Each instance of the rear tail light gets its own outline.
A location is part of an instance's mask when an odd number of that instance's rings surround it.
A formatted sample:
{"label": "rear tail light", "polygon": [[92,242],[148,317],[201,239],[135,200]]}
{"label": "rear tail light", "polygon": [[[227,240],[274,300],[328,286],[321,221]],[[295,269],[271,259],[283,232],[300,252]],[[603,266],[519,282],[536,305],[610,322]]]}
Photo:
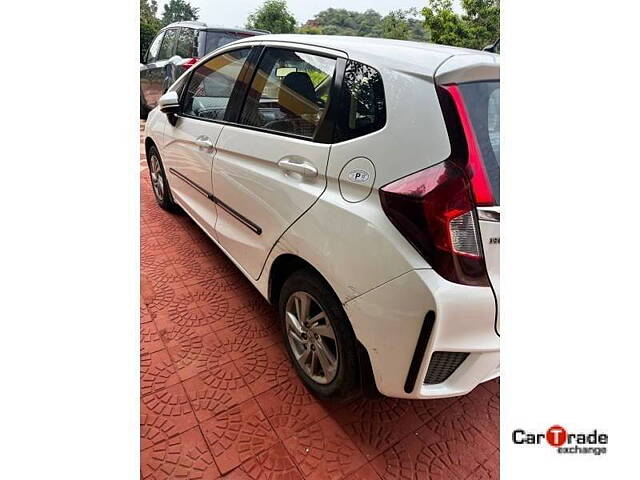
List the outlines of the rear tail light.
{"label": "rear tail light", "polygon": [[457,85],[448,85],[441,88],[449,94],[457,112],[467,146],[467,170],[470,176],[476,204],[480,206],[492,206],[496,204],[492,189],[489,180],[480,148],[461,92]]}
{"label": "rear tail light", "polygon": [[466,285],[489,286],[485,263],[483,258],[476,209],[476,205],[495,205],[494,197],[481,154],[462,96],[457,86],[437,87],[451,143],[451,156],[443,162],[393,182],[380,189],[380,196],[383,209],[393,224],[441,276],[450,281]]}
{"label": "rear tail light", "polygon": [[380,190],[380,196],[383,209],[393,224],[441,276],[450,281],[461,284],[479,286],[489,286],[484,261],[481,253],[479,233],[470,183],[463,170],[450,160],[441,163],[389,184]]}
{"label": "rear tail light", "polygon": [[192,67],[199,59],[194,57],[195,58],[190,58],[185,61],[182,65],[185,71]]}

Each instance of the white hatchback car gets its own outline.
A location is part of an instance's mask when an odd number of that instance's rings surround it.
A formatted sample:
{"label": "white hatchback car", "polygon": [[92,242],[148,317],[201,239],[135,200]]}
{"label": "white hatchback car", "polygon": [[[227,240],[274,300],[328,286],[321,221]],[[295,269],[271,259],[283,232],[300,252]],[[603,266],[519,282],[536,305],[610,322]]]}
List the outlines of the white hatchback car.
{"label": "white hatchback car", "polygon": [[162,208],[182,207],[279,312],[286,347],[303,382],[320,397],[346,398],[370,384],[387,397],[432,398],[465,394],[484,381],[499,376],[499,317],[499,55],[430,44],[356,37],[288,35],[267,35],[234,42],[209,54],[178,79],[151,113],[145,128],[145,145],[155,197]]}

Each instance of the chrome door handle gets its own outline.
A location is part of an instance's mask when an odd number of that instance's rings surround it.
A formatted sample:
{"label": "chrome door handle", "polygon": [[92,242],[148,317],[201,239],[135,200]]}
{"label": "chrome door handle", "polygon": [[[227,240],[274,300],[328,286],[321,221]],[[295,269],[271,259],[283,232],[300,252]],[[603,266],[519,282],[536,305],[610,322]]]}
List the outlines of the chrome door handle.
{"label": "chrome door handle", "polygon": [[208,137],[204,136],[199,136],[194,140],[194,144],[200,149],[212,150],[214,147],[213,143]]}
{"label": "chrome door handle", "polygon": [[308,163],[304,162],[295,162],[289,159],[283,159],[278,162],[278,167],[286,171],[290,171],[298,173],[304,176],[313,177],[317,176],[318,172],[316,168],[312,165]]}

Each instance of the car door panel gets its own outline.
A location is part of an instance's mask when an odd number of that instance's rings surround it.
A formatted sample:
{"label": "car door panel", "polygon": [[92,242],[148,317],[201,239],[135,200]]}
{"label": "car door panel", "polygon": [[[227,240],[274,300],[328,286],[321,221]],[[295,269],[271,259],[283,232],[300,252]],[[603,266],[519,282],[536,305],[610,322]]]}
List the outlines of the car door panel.
{"label": "car door panel", "polygon": [[[216,227],[217,237],[221,244],[243,267],[254,278],[258,278],[268,252],[285,230],[317,200],[326,187],[325,173],[330,146],[303,140],[227,125],[222,131],[218,140],[213,167],[213,179],[215,195],[223,204],[234,210],[236,214],[222,208],[218,210],[219,215]],[[284,158],[317,170],[316,176],[306,175],[277,165]],[[255,225],[261,232],[247,225],[246,220]]]}
{"label": "car door panel", "polygon": [[217,238],[222,246],[245,270],[253,278],[258,278],[271,248],[291,224],[316,202],[326,187],[326,169],[331,145],[313,142],[313,136],[321,124],[328,100],[325,94],[318,95],[317,86],[332,80],[336,62],[334,58],[298,52],[292,48],[266,48],[254,74],[238,119],[239,125],[226,125],[219,136],[213,166],[213,184],[219,204],[230,208],[218,208],[219,216],[216,225]]}
{"label": "car door panel", "polygon": [[188,82],[181,96],[181,109],[173,125],[169,122],[165,128],[163,149],[164,155],[163,161],[172,193],[181,206],[190,213],[209,235],[215,237],[215,227],[218,211],[216,206],[215,191],[212,179],[212,164],[218,139],[224,125],[224,120],[231,96],[250,50],[246,47],[215,56],[195,69],[189,77]]}
{"label": "car door panel", "polygon": [[[217,216],[217,210],[212,200],[213,190],[211,175],[212,164],[215,153],[215,145],[222,130],[222,124],[214,123],[186,117],[179,117],[174,127],[167,122],[164,135],[165,143],[163,148],[165,169],[172,193],[179,203],[194,216],[210,235],[214,235],[214,228]],[[205,145],[205,140],[209,142],[210,146]]]}

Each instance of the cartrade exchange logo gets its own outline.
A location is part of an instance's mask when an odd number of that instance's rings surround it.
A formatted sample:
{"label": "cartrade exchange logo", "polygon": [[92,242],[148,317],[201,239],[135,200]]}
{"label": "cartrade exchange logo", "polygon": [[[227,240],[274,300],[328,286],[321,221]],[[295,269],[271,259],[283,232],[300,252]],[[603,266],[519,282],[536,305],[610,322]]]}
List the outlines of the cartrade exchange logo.
{"label": "cartrade exchange logo", "polygon": [[570,433],[563,427],[559,425],[553,425],[547,429],[546,433],[528,432],[522,429],[517,429],[512,432],[512,440],[514,444],[523,445],[538,445],[546,443],[552,447],[557,449],[557,453],[562,454],[588,454],[599,455],[607,453],[608,435],[595,430],[585,433]]}

